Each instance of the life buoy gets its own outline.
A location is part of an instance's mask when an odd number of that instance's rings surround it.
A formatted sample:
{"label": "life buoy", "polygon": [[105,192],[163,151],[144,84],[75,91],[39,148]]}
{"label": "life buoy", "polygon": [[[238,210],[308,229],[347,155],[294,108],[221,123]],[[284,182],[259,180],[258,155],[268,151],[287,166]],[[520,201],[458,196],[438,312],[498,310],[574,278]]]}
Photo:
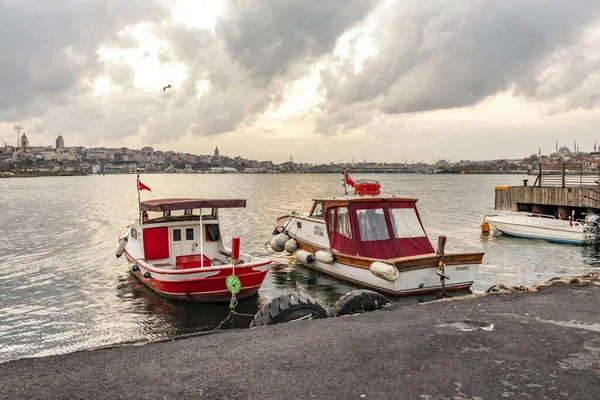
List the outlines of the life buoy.
{"label": "life buoy", "polygon": [[360,180],[355,182],[354,187],[354,194],[361,195],[376,195],[380,194],[380,189],[381,185],[377,181],[373,180]]}

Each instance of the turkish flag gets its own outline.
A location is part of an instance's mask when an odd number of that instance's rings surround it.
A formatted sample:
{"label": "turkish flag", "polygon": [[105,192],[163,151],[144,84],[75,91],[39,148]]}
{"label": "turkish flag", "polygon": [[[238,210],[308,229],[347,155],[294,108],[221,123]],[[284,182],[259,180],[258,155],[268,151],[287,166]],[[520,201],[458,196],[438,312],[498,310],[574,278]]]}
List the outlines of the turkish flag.
{"label": "turkish flag", "polygon": [[144,185],[138,178],[138,190],[146,190],[151,191],[151,190],[148,186]]}
{"label": "turkish flag", "polygon": [[353,187],[354,187],[354,182],[349,176],[346,172],[345,174],[345,183],[350,186]]}

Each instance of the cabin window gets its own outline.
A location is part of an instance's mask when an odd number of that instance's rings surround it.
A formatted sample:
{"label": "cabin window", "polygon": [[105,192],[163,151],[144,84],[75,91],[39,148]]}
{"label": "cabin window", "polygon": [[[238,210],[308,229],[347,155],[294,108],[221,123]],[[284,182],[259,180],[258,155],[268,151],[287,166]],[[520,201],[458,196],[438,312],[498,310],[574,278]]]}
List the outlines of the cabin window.
{"label": "cabin window", "polygon": [[173,232],[173,241],[181,241],[181,229],[174,229]]}
{"label": "cabin window", "polygon": [[187,228],[186,231],[186,240],[194,240],[194,232],[193,228]]}
{"label": "cabin window", "polygon": [[362,241],[370,241],[385,240],[389,239],[389,235],[385,219],[384,209],[380,208],[378,209],[371,209],[357,210],[358,223],[360,231],[360,237]]}
{"label": "cabin window", "polygon": [[132,229],[131,231],[131,235],[133,239],[137,239],[137,231],[136,229]]}
{"label": "cabin window", "polygon": [[296,222],[297,226],[297,229],[300,230],[302,229],[302,222],[298,221]]}
{"label": "cabin window", "polygon": [[347,207],[339,207],[337,211],[337,217],[336,232],[340,233],[340,234],[349,238],[352,238],[349,215]]}
{"label": "cabin window", "polygon": [[313,210],[311,214],[312,217],[319,218],[323,218],[323,204],[321,203],[316,203],[313,208]]}
{"label": "cabin window", "polygon": [[335,210],[336,209],[332,208],[328,210],[328,219],[329,217],[328,226],[328,230],[330,231],[334,231],[335,225]]}
{"label": "cabin window", "polygon": [[390,209],[390,216],[395,237],[398,238],[405,238],[422,237],[426,236],[414,209],[410,208],[399,208],[395,209]]}

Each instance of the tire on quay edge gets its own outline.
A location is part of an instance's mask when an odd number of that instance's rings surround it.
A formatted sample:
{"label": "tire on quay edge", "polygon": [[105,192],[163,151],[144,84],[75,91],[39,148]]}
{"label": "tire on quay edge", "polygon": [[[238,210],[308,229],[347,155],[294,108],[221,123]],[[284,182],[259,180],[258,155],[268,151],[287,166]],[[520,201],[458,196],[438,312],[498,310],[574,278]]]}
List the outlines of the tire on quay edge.
{"label": "tire on quay edge", "polygon": [[368,290],[355,290],[343,295],[335,304],[331,312],[332,317],[336,317],[380,309],[391,302],[386,297],[379,293]]}
{"label": "tire on quay edge", "polygon": [[310,315],[315,319],[328,317],[327,312],[324,307],[319,304],[315,299],[307,295],[296,292],[285,293],[273,299],[262,307],[262,309],[255,314],[254,319],[250,324],[250,328],[259,327],[280,323],[293,321]]}

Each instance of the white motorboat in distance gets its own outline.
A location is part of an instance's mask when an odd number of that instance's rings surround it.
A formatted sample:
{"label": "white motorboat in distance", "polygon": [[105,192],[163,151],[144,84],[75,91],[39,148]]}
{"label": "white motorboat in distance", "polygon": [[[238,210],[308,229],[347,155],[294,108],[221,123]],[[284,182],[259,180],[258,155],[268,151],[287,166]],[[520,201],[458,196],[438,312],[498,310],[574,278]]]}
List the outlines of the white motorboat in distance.
{"label": "white motorboat in distance", "polygon": [[499,232],[506,235],[524,238],[542,239],[547,241],[583,245],[596,243],[600,238],[600,216],[596,214],[592,214],[586,215],[584,220],[562,220],[550,215],[537,214],[524,212],[517,212],[501,215],[492,215],[484,217],[484,223],[486,222],[493,228]]}

